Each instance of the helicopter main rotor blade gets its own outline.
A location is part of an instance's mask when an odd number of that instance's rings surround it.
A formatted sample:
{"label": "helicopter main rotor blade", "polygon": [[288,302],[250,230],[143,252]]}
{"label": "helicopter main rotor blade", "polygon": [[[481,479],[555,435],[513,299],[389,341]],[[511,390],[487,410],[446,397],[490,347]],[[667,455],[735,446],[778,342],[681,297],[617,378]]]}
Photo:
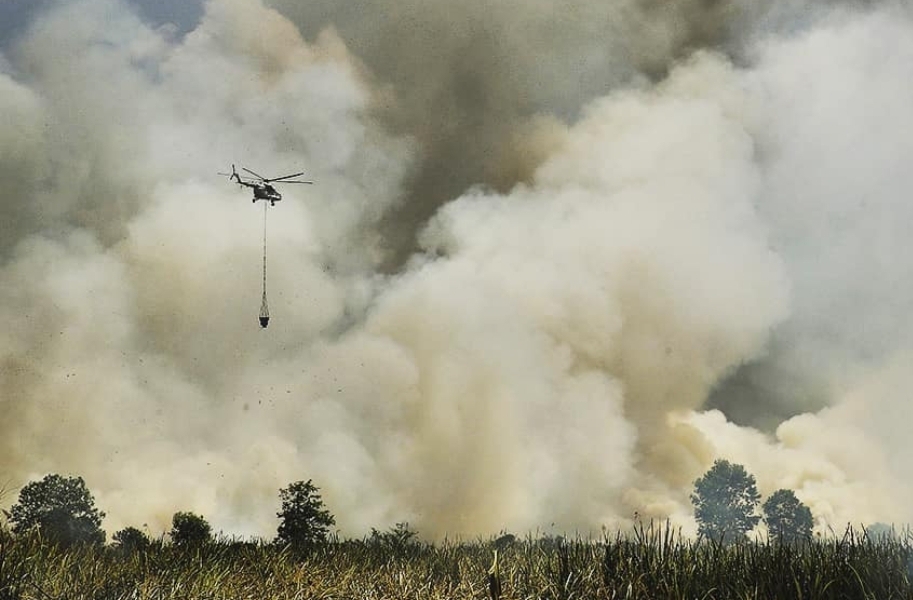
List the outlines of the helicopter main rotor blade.
{"label": "helicopter main rotor blade", "polygon": [[280,181],[288,179],[299,176],[304,174],[304,172],[299,172],[301,173],[297,173],[280,177],[268,179],[264,180],[268,182],[273,182]]}
{"label": "helicopter main rotor blade", "polygon": [[226,175],[233,179],[232,180],[252,182],[257,182],[262,181],[248,176],[241,176],[236,173],[221,173],[220,171],[219,175]]}
{"label": "helicopter main rotor blade", "polygon": [[242,170],[246,171],[250,173],[259,179],[265,182],[271,181],[258,174],[249,169],[242,167]]}
{"label": "helicopter main rotor blade", "polygon": [[278,183],[285,184],[312,184],[315,182],[311,181],[278,181]]}

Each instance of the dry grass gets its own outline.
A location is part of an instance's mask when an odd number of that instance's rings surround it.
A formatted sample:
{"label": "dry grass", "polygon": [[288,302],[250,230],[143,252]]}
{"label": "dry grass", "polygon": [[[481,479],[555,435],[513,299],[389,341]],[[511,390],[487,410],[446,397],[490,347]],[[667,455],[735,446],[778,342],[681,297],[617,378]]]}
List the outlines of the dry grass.
{"label": "dry grass", "polygon": [[[169,600],[173,599],[280,600],[321,598],[374,599],[484,599],[490,596],[489,570],[494,552],[494,542],[425,544],[412,542],[394,545],[372,540],[334,542],[305,557],[270,544],[224,540],[195,549],[181,549],[155,542],[148,550],[126,553],[113,548],[58,549],[44,545],[36,536],[13,537],[0,532],[0,600]],[[576,598],[707,599],[913,599],[910,575],[913,553],[909,540],[872,540],[849,531],[844,536],[797,546],[749,543],[727,546],[686,541],[670,528],[646,526],[629,535],[600,540],[528,539],[502,545],[499,552],[500,599],[572,600]]]}

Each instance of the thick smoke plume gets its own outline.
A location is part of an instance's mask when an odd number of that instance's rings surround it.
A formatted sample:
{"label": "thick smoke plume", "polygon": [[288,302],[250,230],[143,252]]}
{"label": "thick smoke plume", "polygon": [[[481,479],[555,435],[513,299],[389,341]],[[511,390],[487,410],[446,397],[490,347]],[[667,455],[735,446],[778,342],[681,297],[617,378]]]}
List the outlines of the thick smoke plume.
{"label": "thick smoke plume", "polygon": [[[107,529],[146,523],[158,534],[176,510],[199,511],[227,533],[272,535],[279,487],[313,477],[346,536],[407,520],[429,538],[544,529],[585,531],[626,526],[635,513],[694,528],[688,496],[693,480],[720,456],[747,465],[765,494],[787,486],[812,508],[820,526],[910,519],[906,392],[912,343],[908,189],[913,188],[913,13],[899,4],[772,3],[762,10],[747,2],[401,2],[390,8],[364,2],[207,1],[200,21],[160,27],[124,0],[74,0],[41,5],[0,59],[0,292],[0,478],[20,484],[49,472],[81,474],[108,515]],[[216,173],[233,162],[273,176],[305,169],[316,186],[285,186],[283,202],[268,210],[271,324],[264,332],[257,327],[263,206]]]}

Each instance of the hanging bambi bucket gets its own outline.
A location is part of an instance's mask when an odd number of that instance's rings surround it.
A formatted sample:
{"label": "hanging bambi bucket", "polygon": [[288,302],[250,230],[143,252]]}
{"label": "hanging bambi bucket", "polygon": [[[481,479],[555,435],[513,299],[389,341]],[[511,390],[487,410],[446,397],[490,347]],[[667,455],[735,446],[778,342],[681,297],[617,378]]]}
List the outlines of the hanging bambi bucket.
{"label": "hanging bambi bucket", "polygon": [[264,290],[259,316],[259,322],[261,328],[266,328],[268,325],[270,319],[267,298],[265,290]]}

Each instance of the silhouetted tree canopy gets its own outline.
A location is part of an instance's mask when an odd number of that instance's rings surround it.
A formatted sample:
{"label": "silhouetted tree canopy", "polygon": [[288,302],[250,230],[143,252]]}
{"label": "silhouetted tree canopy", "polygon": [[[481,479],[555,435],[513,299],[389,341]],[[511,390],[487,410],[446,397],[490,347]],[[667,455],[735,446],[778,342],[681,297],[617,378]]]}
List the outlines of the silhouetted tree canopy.
{"label": "silhouetted tree canopy", "polygon": [[324,506],[319,490],[312,482],[312,480],[295,482],[280,490],[281,510],[277,515],[280,519],[276,541],[300,551],[306,551],[326,541],[331,527],[335,524],[335,518]]}
{"label": "silhouetted tree canopy", "polygon": [[411,528],[407,522],[399,522],[392,527],[385,531],[380,531],[372,527],[369,542],[382,548],[387,552],[399,552],[407,549],[419,547],[418,532]]}
{"label": "silhouetted tree canopy", "polygon": [[763,504],[763,513],[771,538],[780,541],[793,542],[805,539],[810,539],[812,535],[813,521],[811,510],[797,498],[792,490],[784,489],[779,489],[770,496]]}
{"label": "silhouetted tree canopy", "polygon": [[95,507],[94,499],[81,477],[65,477],[55,474],[51,474],[36,482],[31,482],[21,489],[17,503],[13,505],[7,514],[13,532],[18,534],[30,531],[39,531],[44,538],[52,543],[68,546],[76,544],[103,544],[106,536],[100,526],[105,514]]}
{"label": "silhouetted tree canopy", "polygon": [[132,552],[146,549],[150,546],[151,542],[148,536],[142,531],[135,527],[127,527],[114,533],[112,539],[118,548],[126,552]]}
{"label": "silhouetted tree canopy", "polygon": [[714,540],[727,541],[734,541],[742,538],[757,525],[760,517],[755,514],[760,498],[754,477],[748,473],[743,466],[724,460],[717,460],[709,470],[694,483],[694,491],[691,495],[691,500],[695,508],[695,516],[698,522],[700,535]]}
{"label": "silhouetted tree canopy", "polygon": [[173,544],[184,547],[195,546],[199,546],[211,541],[212,537],[210,524],[203,517],[190,512],[178,512],[173,515],[172,522],[172,527],[169,533]]}

